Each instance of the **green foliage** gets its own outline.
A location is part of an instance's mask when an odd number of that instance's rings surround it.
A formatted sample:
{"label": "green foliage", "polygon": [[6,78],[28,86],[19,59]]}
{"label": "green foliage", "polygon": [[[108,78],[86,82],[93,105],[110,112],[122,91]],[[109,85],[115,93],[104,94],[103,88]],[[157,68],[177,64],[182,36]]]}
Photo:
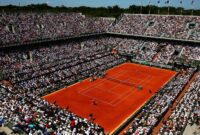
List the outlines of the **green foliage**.
{"label": "green foliage", "polygon": [[[133,13],[137,14],[141,13],[144,14],[148,14],[150,10],[151,15],[152,14],[159,14],[157,13],[164,14],[168,14],[168,7],[158,7],[153,5],[147,6],[140,6],[132,5],[128,7],[130,8],[121,8],[117,5],[110,7],[112,6],[104,7],[87,7],[83,6],[77,7],[67,7],[63,5],[61,6],[52,7],[45,3],[46,4],[33,4],[25,6],[13,6],[15,5],[0,6],[0,11],[3,12],[47,12],[80,12],[87,16],[102,17],[116,17],[116,18],[122,14],[123,13]],[[192,14],[192,10],[186,10],[180,7],[169,7],[169,14],[176,15],[180,15],[181,13],[184,15],[190,15]],[[193,13],[195,15],[200,15],[200,10],[194,10]]]}

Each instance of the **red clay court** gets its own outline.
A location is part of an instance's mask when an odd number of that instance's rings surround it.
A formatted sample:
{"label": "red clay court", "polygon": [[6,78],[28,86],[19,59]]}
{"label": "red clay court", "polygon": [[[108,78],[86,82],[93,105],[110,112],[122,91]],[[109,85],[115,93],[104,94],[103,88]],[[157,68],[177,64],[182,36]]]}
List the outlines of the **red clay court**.
{"label": "red clay court", "polygon": [[[176,72],[152,67],[129,63],[125,63],[115,67],[107,71],[105,78],[96,80],[92,82],[89,82],[89,78],[83,81],[75,84],[43,97],[43,98],[52,103],[56,101],[56,104],[64,108],[69,106],[70,110],[76,114],[80,116],[85,118],[89,118],[89,114],[92,113],[95,119],[94,123],[97,123],[104,128],[106,132],[112,132],[119,126],[128,118],[141,107],[144,105],[147,100],[151,97],[166,83],[173,78]],[[137,86],[141,86],[144,88],[139,90]],[[96,105],[92,104],[94,100],[98,104]],[[149,92],[150,89],[153,92]]]}

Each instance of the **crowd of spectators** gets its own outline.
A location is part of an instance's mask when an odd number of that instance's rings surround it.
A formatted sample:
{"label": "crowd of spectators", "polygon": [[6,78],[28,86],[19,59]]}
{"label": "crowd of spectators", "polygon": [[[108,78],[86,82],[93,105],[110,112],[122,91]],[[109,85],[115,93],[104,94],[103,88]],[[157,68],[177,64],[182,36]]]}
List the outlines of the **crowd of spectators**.
{"label": "crowd of spectators", "polygon": [[189,59],[194,60],[198,60],[199,62],[200,58],[200,54],[199,56],[200,52],[200,48],[196,46],[185,46],[187,47],[183,47],[182,55],[183,55]]}
{"label": "crowd of spectators", "polygon": [[114,22],[114,18],[101,18],[87,17],[83,15],[80,13],[1,13],[0,16],[0,45],[2,44],[23,43],[33,41],[44,40],[60,38],[70,36],[77,36],[81,34],[91,33],[104,32],[105,32],[110,25]]}
{"label": "crowd of spectators", "polygon": [[139,60],[148,61],[152,61],[154,57],[158,52],[159,44],[156,42],[147,42],[149,41],[145,42],[144,43],[142,47],[143,48],[139,48],[141,49],[135,54],[136,58],[135,59]]}
{"label": "crowd of spectators", "polygon": [[135,118],[130,127],[125,134],[128,135],[136,134],[139,135],[145,135],[149,134],[154,126],[156,126],[157,122],[161,120],[164,114],[172,105],[178,95],[183,89],[184,87],[188,82],[193,74],[195,70],[194,68],[190,68],[186,70],[183,70],[171,81],[161,90],[146,104],[145,105],[142,110],[139,114],[138,117]]}
{"label": "crowd of spectators", "polygon": [[109,31],[112,32],[117,33],[130,34],[139,35],[143,35],[145,31],[147,21],[152,19],[151,16],[141,15],[124,14],[122,16],[114,26],[109,28]]}
{"label": "crowd of spectators", "polygon": [[[186,59],[199,60],[199,55],[200,51],[199,47],[183,45],[178,45],[170,43],[165,42],[165,43],[154,41],[146,41],[142,40],[130,39],[107,37],[99,37],[101,38],[85,40],[81,42],[71,42],[64,44],[53,45],[46,47],[41,47],[28,50],[11,51],[7,52],[1,51],[0,54],[0,61],[1,71],[6,72],[6,79],[10,80],[15,87],[19,89],[23,88],[32,89],[39,89],[42,91],[52,82],[54,82],[51,89],[59,87],[60,83],[66,84],[70,84],[87,76],[90,76],[92,71],[98,69],[103,69],[103,64],[108,65],[107,63],[113,63],[112,67],[117,59],[119,63],[124,62],[125,58],[121,59],[120,56],[113,56],[111,50],[113,47],[117,50],[119,54],[124,54],[124,53],[132,55],[136,60],[140,60],[162,64],[166,64],[173,63],[179,57],[188,57]],[[76,75],[76,78],[73,76]]]}
{"label": "crowd of spectators", "polygon": [[95,124],[77,116],[68,110],[63,110],[55,104],[51,104],[41,99],[42,95],[48,94],[55,90],[57,90],[61,87],[64,87],[75,82],[91,76],[97,71],[103,71],[126,61],[126,58],[123,57],[116,54],[112,54],[113,43],[107,44],[111,41],[110,38],[101,38],[99,39],[94,39],[77,41],[55,45],[38,47],[31,49],[21,49],[17,50],[1,51],[0,56],[0,66],[7,71],[6,76],[12,87],[1,89],[0,93],[2,98],[0,104],[0,117],[3,117],[5,122],[9,122],[13,124],[12,130],[16,132],[21,130],[31,135],[36,133],[41,134],[54,134],[58,135],[65,134],[85,134],[89,135],[104,134],[103,128],[102,128]]}
{"label": "crowd of spectators", "polygon": [[[11,123],[13,132],[17,132],[21,131],[31,135],[39,134],[50,135],[76,134],[97,135],[104,135],[103,128],[85,118],[81,118],[72,112],[68,108],[62,109],[55,104],[51,104],[42,99],[41,96],[48,94],[60,88],[82,80],[93,75],[96,71],[103,71],[126,61],[126,58],[118,54],[127,54],[132,55],[134,59],[162,64],[167,64],[172,63],[179,57],[185,57],[192,60],[200,60],[200,48],[196,46],[178,45],[173,43],[123,38],[103,37],[50,45],[23,49],[0,51],[0,72],[4,72],[4,78],[11,83],[7,86],[0,82],[0,125]],[[79,13],[0,13],[0,45],[12,44],[17,43],[23,44],[31,41],[48,40],[70,36],[78,36],[84,34],[95,33],[99,33],[108,31],[116,33],[150,36],[181,39],[200,40],[200,17],[182,16],[141,15],[123,14],[119,20],[113,25],[114,18],[103,18],[87,17]],[[188,82],[195,70],[194,68],[184,69],[148,102],[144,107],[125,134],[142,134],[140,135],[148,134],[157,123],[161,120],[163,115],[171,106],[177,96]],[[194,119],[200,116],[199,111],[199,102],[200,74],[191,85],[189,89],[184,96],[167,121],[163,121],[164,125],[160,130],[160,134],[179,134],[184,128],[187,123],[199,122],[199,119]],[[116,50],[117,54],[112,54],[112,49]]]}
{"label": "crowd of spectators", "polygon": [[200,17],[194,16],[185,16],[165,15],[152,15],[132,14],[123,14],[122,16],[114,26],[109,28],[110,32],[126,34],[141,35],[157,37],[171,38],[178,39],[182,39],[189,40],[187,39],[194,40],[200,40],[200,34],[199,30],[200,24]]}
{"label": "crowd of spectators", "polygon": [[0,59],[1,63],[0,65],[2,70],[6,71],[6,77],[13,85],[17,89],[25,91],[33,90],[35,92],[39,94],[45,94],[49,90],[57,89],[60,87],[62,87],[61,84],[65,85],[73,83],[87,77],[91,76],[95,70],[105,70],[113,66],[122,63],[127,59],[121,57],[117,55],[113,55],[111,51],[112,46],[110,43],[108,46],[109,38],[102,38],[94,40],[96,39],[87,40],[80,42],[73,42],[65,44],[57,45],[50,46],[21,51],[22,50],[11,52],[0,52]]}
{"label": "crowd of spectators", "polygon": [[176,61],[178,61],[181,59],[179,58],[184,58],[184,61],[188,61],[192,60],[199,61],[200,59],[200,47],[196,46],[192,46],[185,44],[180,44],[168,42],[151,41],[145,40],[134,39],[118,38],[110,38],[110,39],[114,45],[116,50],[121,54],[125,54],[133,56],[133,59],[143,61],[152,62],[160,64],[172,64]]}
{"label": "crowd of spectators", "polygon": [[0,44],[26,43],[32,41],[45,40],[49,40],[71,36],[78,36],[83,34],[96,33],[107,32],[107,31],[116,33],[151,36],[158,37],[173,38],[177,39],[194,40],[200,40],[200,17],[194,16],[185,16],[163,15],[152,15],[130,14],[123,14],[119,20],[115,21],[115,18],[95,17],[87,17],[79,13],[0,13]]}
{"label": "crowd of spectators", "polygon": [[4,98],[0,98],[0,117],[3,125],[8,123],[12,124],[13,133],[25,133],[29,135],[58,135],[77,134],[97,135],[95,134],[103,135],[104,133],[103,128],[89,121],[85,118],[81,118],[66,108],[67,109],[62,109],[55,104],[50,104],[36,95],[30,91],[29,92],[19,93],[19,91],[10,87],[6,87],[2,86],[0,93]]}
{"label": "crowd of spectators", "polygon": [[111,40],[115,40],[115,44],[117,44],[116,48],[119,53],[124,54],[134,54],[138,52],[138,51],[142,46],[144,42],[144,41],[141,40],[127,39],[116,38]]}
{"label": "crowd of spectators", "polygon": [[180,53],[183,47],[184,46],[176,45],[177,44],[173,45],[175,44],[165,43],[161,43],[162,48],[161,49],[157,54],[153,62],[166,64],[173,63],[176,59]]}
{"label": "crowd of spectators", "polygon": [[[22,130],[29,134],[49,134],[80,134],[84,133],[89,135],[92,134],[104,134],[102,128],[87,120],[79,117],[74,114],[67,109],[62,109],[55,104],[50,104],[42,99],[40,97],[60,88],[78,81],[93,75],[97,71],[103,71],[126,61],[126,58],[117,54],[124,53],[131,54],[137,60],[149,61],[162,64],[167,64],[175,59],[179,56],[188,56],[189,59],[199,60],[199,48],[197,47],[184,45],[177,45],[172,43],[133,39],[108,37],[98,37],[100,38],[82,39],[77,41],[48,45],[50,46],[42,46],[38,47],[13,50],[0,51],[0,63],[1,71],[5,71],[6,73],[5,79],[9,81],[13,87],[11,88],[6,87],[0,91],[1,96],[0,119],[0,123],[2,118],[7,122],[11,122],[13,125],[13,130],[16,131]],[[191,68],[181,72],[146,105],[138,117],[134,121],[126,133],[127,134],[148,134],[151,130],[162,117],[176,97],[182,90],[185,85],[189,80],[195,69]],[[115,49],[118,53],[113,55],[112,49]]]}
{"label": "crowd of spectators", "polygon": [[[0,51],[0,58],[1,64],[0,62],[1,69],[12,72],[8,77],[14,82],[18,82],[26,79],[31,77],[40,76],[49,72],[55,72],[55,68],[63,68],[65,67],[59,66],[69,63],[73,65],[77,64],[72,62],[78,58],[74,57],[75,56],[79,57],[81,54],[81,59],[85,59],[83,55],[84,53],[85,57],[92,55],[94,56],[99,53],[102,53],[102,55],[107,55],[103,52],[101,52],[105,47],[109,49],[114,47],[118,52],[120,54],[125,54],[132,55],[134,59],[162,64],[171,64],[179,58],[182,58],[192,60],[199,60],[200,54],[199,56],[200,50],[198,46],[180,45],[174,43],[153,41],[134,39],[123,38],[105,37],[90,40],[86,40],[81,43],[76,43],[72,42],[65,45],[57,45],[40,48],[30,50],[23,51],[19,54],[17,51],[13,52],[6,52]],[[80,51],[82,46],[84,46],[84,50]],[[34,70],[40,70],[40,72],[34,72]],[[50,69],[47,68],[52,66],[54,68]],[[69,55],[63,55],[67,53]],[[16,77],[20,76],[20,78]],[[51,63],[51,65],[48,64]]]}
{"label": "crowd of spectators", "polygon": [[172,112],[168,119],[163,121],[163,125],[160,130],[159,135],[178,135],[182,134],[187,124],[189,124],[193,125],[194,123],[199,124],[200,120],[200,99],[199,100],[200,93],[199,88],[200,90],[200,75],[198,75],[194,81],[191,84],[189,88],[186,92],[183,97],[180,101],[176,107]]}

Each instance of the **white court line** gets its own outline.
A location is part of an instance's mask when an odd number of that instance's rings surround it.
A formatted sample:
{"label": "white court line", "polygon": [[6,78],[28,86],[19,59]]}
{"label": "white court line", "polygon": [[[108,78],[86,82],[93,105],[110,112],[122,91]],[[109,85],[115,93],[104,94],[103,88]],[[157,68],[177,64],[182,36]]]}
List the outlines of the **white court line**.
{"label": "white court line", "polygon": [[149,85],[149,81],[150,83],[151,81],[154,77],[155,76],[150,76],[149,80],[148,78],[147,80],[144,84],[144,85],[147,89]]}
{"label": "white court line", "polygon": [[[143,86],[148,87],[149,83],[147,82],[150,82],[154,77],[154,76],[147,74],[147,78],[146,76],[145,79],[141,79],[140,78],[141,82],[137,83]],[[128,97],[132,94],[136,92],[135,90],[134,92],[132,92],[126,96],[121,99],[117,102],[113,104],[113,102],[110,103],[114,106],[116,106],[122,102]],[[173,76],[168,80],[170,80],[175,76]],[[142,72],[141,72],[142,74],[144,73]],[[118,97],[117,99],[119,99]],[[145,74],[146,74],[146,73],[145,72]],[[146,83],[143,83],[144,82]]]}
{"label": "white court line", "polygon": [[[129,97],[132,93],[134,93],[134,92],[132,92],[130,90],[132,90],[132,88],[133,88],[133,90],[135,90],[135,88],[134,87],[131,87],[131,89],[129,89],[129,91],[126,93],[123,94],[123,95],[120,96],[120,97],[118,97],[111,102],[109,102],[115,106],[122,102],[122,101],[124,101],[125,98]],[[119,100],[116,103],[114,101]],[[133,80],[130,78],[128,80]],[[121,97],[123,97],[122,99]],[[130,86],[129,86],[130,87]],[[128,94],[128,95],[127,94]],[[127,95],[127,96],[126,95]],[[120,102],[119,102],[120,101]],[[114,102],[114,103],[113,103]],[[119,102],[119,103],[118,102]],[[117,104],[118,103],[118,104]]]}
{"label": "white court line", "polygon": [[137,80],[141,81],[136,84],[141,84],[141,86],[143,82],[149,77],[151,77],[151,75],[147,74],[148,73],[144,73],[139,70],[136,71],[140,74],[146,75],[145,74],[147,75],[145,76],[148,76],[143,79],[139,79],[139,77]]}
{"label": "white court line", "polygon": [[[133,88],[130,86],[127,86],[132,88],[130,89],[126,92],[116,98],[110,102],[108,103],[115,107],[117,105],[123,101],[124,101],[124,99],[130,96],[133,92],[129,91]],[[112,88],[112,89],[119,86],[119,85],[123,85],[125,84],[117,83],[117,85]],[[130,77],[126,79],[125,81],[129,82],[128,81],[128,80],[132,80],[132,78]],[[117,100],[121,102],[117,102],[115,103],[114,101],[118,101]],[[113,91],[112,93],[114,93]],[[114,104],[112,103],[114,102]],[[100,89],[101,89],[101,88],[100,87]],[[128,95],[127,96],[127,94],[128,94]],[[124,98],[121,98],[122,97]]]}
{"label": "white court line", "polygon": [[[111,87],[113,88],[108,91],[110,91],[115,88],[121,85],[123,85],[125,84],[117,83],[118,84],[113,87]],[[126,95],[126,92],[122,94],[118,94],[119,96],[118,95],[117,99],[125,95]],[[127,81],[131,79],[132,78],[128,78]],[[111,103],[115,100],[117,100],[115,99],[110,102]],[[132,86],[128,86],[126,87],[130,87]],[[116,92],[111,92],[114,93]]]}
{"label": "white court line", "polygon": [[116,103],[112,104],[114,107],[121,103],[122,102],[127,98],[133,94],[137,92],[138,91],[133,91],[135,92],[130,92],[126,94],[128,95],[124,96],[123,97],[120,101],[119,99],[119,102],[114,102]]}
{"label": "white court line", "polygon": [[[150,80],[150,77],[151,78],[153,77],[149,75],[149,76],[142,80],[141,78],[141,82],[139,83],[144,84],[143,86],[145,86],[145,84],[148,84],[145,82]],[[144,82],[146,83],[143,83]],[[148,79],[148,78],[149,78],[149,79]]]}
{"label": "white court line", "polygon": [[[116,106],[116,103],[118,103],[120,100],[121,102],[125,100],[125,98],[126,98],[132,94],[132,92],[128,90],[127,92],[126,92],[122,95],[116,98],[109,103],[113,105],[111,106]],[[128,96],[127,97],[127,95],[128,95]],[[117,104],[117,105],[118,105],[119,104]]]}
{"label": "white court line", "polygon": [[[119,98],[121,99],[117,102],[113,104],[113,101],[110,103],[114,105],[112,106],[116,106],[120,103],[124,101],[124,99],[128,97],[132,94],[136,92],[136,91],[132,92],[128,92],[131,93],[126,96],[122,98],[120,98],[121,96],[114,100],[114,101],[119,99]],[[147,79],[148,79],[147,81],[151,80],[149,78],[148,80],[149,76],[150,78],[153,76],[148,75],[148,77],[147,77],[144,79],[140,79],[141,81],[140,83],[138,83],[139,85],[141,83],[141,86],[143,84],[141,82],[142,82],[143,82]],[[145,84],[146,84],[146,83],[145,82]],[[124,96],[124,95],[123,94],[123,96]]]}
{"label": "white court line", "polygon": [[[119,96],[119,94],[111,91],[112,90],[106,90],[98,87],[96,87],[102,91],[114,94],[118,96]],[[119,84],[115,86],[110,89],[113,89],[117,86],[119,86]],[[86,93],[87,93],[87,92],[86,91]],[[84,94],[85,94],[85,93],[84,92]]]}
{"label": "white court line", "polygon": [[[112,104],[114,107],[118,105],[120,103],[124,101],[124,99],[128,97],[132,94],[138,91],[135,91],[129,94],[125,97],[124,97],[120,100],[118,100],[120,101],[113,104],[112,102]],[[147,80],[145,79],[150,78],[145,82],[143,86],[146,86],[150,83],[146,83],[146,82],[150,82],[152,77],[153,78],[155,77],[151,75],[148,75],[150,76],[146,78],[143,80]],[[176,74],[175,75],[171,77],[168,81],[172,79]],[[166,85],[166,84],[165,83],[165,85]],[[163,87],[163,86],[162,85],[162,87]]]}
{"label": "white court line", "polygon": [[[114,103],[113,106],[116,106],[122,102],[127,98],[130,96],[132,95],[130,94],[133,94],[138,91],[133,91],[135,92],[128,92],[131,93],[121,99],[120,101],[119,99],[119,102]],[[148,77],[144,79],[145,81]],[[151,79],[151,76],[150,77]],[[148,80],[147,79],[147,81],[148,81]]]}
{"label": "white court line", "polygon": [[[118,87],[120,85],[125,85],[127,84],[123,84],[115,82],[114,83],[118,84],[116,85],[109,90],[116,88],[114,87]],[[124,80],[126,81],[125,82],[131,79],[132,78],[128,78]],[[114,81],[108,80],[109,81],[113,82]],[[128,87],[130,87],[129,85]],[[119,79],[119,81],[120,81],[120,80]]]}
{"label": "white court line", "polygon": [[91,99],[95,99],[96,101],[101,102],[103,103],[114,107],[111,103],[110,105],[109,102],[104,102],[106,101],[101,100],[98,98],[93,97],[83,93],[80,94],[84,96],[85,96]]}
{"label": "white court line", "polygon": [[[101,85],[102,84],[104,84],[102,83],[107,81],[108,80],[104,79],[103,80],[99,82],[93,86],[90,86],[85,89],[82,89],[84,90],[77,92],[80,93],[86,93],[92,88],[94,88]],[[113,76],[116,77],[121,75],[125,75],[121,73],[125,72],[124,73],[128,72],[126,71],[124,72],[125,71],[121,72],[120,73],[120,74],[116,75],[118,76]]]}
{"label": "white court line", "polygon": [[[126,92],[119,96],[115,99],[110,102],[106,102],[97,98],[92,97],[87,94],[86,93],[92,89],[90,88],[95,88],[95,87],[100,90],[102,91],[106,91],[105,90],[99,87],[97,86],[99,86],[105,81],[107,81],[107,79],[101,81],[95,85],[91,87],[92,86],[87,87],[87,88],[80,91],[78,93],[85,96],[98,101],[109,105],[114,107],[117,106],[117,105],[125,100],[125,98],[129,97],[130,95],[138,91],[131,92],[130,90]],[[138,73],[139,74],[143,74],[147,76],[143,79],[136,79],[140,81],[141,82],[136,83],[132,83],[136,85],[137,85],[141,84],[139,85],[143,84],[143,82],[147,80],[147,81],[151,81],[149,80],[153,77],[151,75],[144,73],[139,70],[137,70],[134,74]],[[120,83],[116,83],[118,84],[116,85],[110,89],[105,92],[111,93],[116,95],[120,95],[114,92],[111,92],[111,90],[119,86],[120,85],[124,85]],[[128,74],[128,71],[124,71],[124,70],[115,76],[112,77],[116,77],[114,79],[119,76],[123,74],[124,76],[127,72]],[[126,83],[131,83],[127,81],[129,80],[133,80],[137,78],[135,78],[130,77],[124,81],[128,82]],[[149,83],[145,83],[144,86],[148,84]],[[135,75],[130,75],[133,76]],[[118,102],[113,102],[116,101]],[[129,87],[131,87],[130,85]]]}
{"label": "white court line", "polygon": [[[119,86],[120,85],[122,84],[118,83],[113,87],[109,88],[109,90],[105,90],[103,91],[107,91],[114,94],[119,96],[120,94],[112,92],[110,91],[113,89]],[[98,86],[96,87],[102,90],[104,89],[100,87],[99,86],[101,85]],[[108,88],[107,87],[107,89],[108,89]]]}
{"label": "white court line", "polygon": [[[89,91],[88,89],[87,92],[82,92],[84,93],[78,93],[84,96],[89,97],[92,99],[94,99],[100,102],[102,102],[108,104],[112,106],[113,105],[109,103],[111,102],[106,102],[102,100],[98,99],[88,95],[87,93]],[[114,92],[111,92],[111,89],[115,89],[113,88],[120,86],[118,85],[123,85],[119,83],[116,83],[118,84],[113,87],[108,91],[103,89],[96,86],[98,90],[99,89],[102,91],[104,91],[115,94],[115,95],[119,96],[120,95]],[[126,95],[128,93],[124,93],[124,94],[119,97]],[[112,99],[111,103],[113,101]],[[95,87],[90,87],[93,88]],[[117,99],[119,98],[118,96]],[[128,79],[130,79],[129,77]],[[98,86],[99,86],[99,85],[98,84]],[[128,90],[128,92],[129,92],[129,91]],[[115,100],[115,99],[114,98],[114,100]]]}
{"label": "white court line", "polygon": [[[104,79],[101,80],[103,81],[100,81],[94,85],[93,86],[89,86],[85,88],[83,88],[83,89],[78,91],[78,93],[85,93],[88,89],[93,88],[94,88],[99,85],[103,83],[102,82],[108,81]],[[112,77],[116,77],[119,76],[124,72],[124,73],[128,71],[125,71],[124,70],[115,76]],[[92,83],[92,82],[91,81],[91,83]]]}
{"label": "white court line", "polygon": [[[152,77],[149,75],[143,79],[136,79],[140,81],[137,83],[131,83],[137,85],[138,86],[142,85],[145,80],[149,77]],[[130,83],[129,81],[128,83]]]}

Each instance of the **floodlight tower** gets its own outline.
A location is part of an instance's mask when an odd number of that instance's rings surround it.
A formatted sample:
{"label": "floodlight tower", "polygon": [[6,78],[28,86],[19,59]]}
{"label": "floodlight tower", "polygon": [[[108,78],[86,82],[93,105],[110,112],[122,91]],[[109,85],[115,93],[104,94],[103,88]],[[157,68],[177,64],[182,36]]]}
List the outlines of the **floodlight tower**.
{"label": "floodlight tower", "polygon": [[170,8],[170,0],[166,0],[165,3],[166,4],[168,5],[168,14],[169,16]]}
{"label": "floodlight tower", "polygon": [[140,14],[142,14],[143,3],[142,0],[138,0],[140,3]]}
{"label": "floodlight tower", "polygon": [[149,14],[151,14],[151,6],[150,8],[151,4],[150,6],[151,2],[151,0],[149,0],[148,4],[149,10]]}
{"label": "floodlight tower", "polygon": [[194,0],[191,0],[192,11],[191,15],[193,16],[194,8]]}
{"label": "floodlight tower", "polygon": [[158,16],[160,13],[160,0],[157,1],[158,7]]}
{"label": "floodlight tower", "polygon": [[183,14],[183,10],[182,6],[183,0],[180,0],[181,13],[182,16]]}

